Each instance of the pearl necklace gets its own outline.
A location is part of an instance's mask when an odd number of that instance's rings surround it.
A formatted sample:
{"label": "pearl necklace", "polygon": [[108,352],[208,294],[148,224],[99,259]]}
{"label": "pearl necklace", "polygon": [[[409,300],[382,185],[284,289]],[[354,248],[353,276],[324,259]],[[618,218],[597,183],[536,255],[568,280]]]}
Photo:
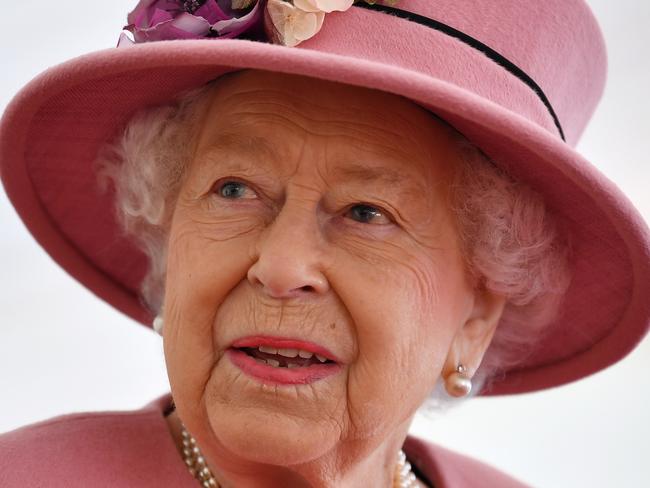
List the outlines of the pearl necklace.
{"label": "pearl necklace", "polygon": [[[181,426],[184,460],[190,472],[201,484],[205,488],[219,488],[220,486],[207,465],[204,457],[195,440],[182,424]],[[406,459],[404,452],[401,449],[398,454],[398,458],[393,481],[393,488],[417,488],[416,476],[412,472],[410,463]]]}

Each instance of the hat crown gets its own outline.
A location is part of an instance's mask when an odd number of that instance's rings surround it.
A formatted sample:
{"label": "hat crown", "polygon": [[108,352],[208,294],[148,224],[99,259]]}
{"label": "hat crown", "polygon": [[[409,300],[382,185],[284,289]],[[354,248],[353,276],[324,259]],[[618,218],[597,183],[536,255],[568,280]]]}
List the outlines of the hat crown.
{"label": "hat crown", "polygon": [[[604,90],[607,62],[604,38],[593,14],[584,0],[502,0],[496,1],[474,0],[400,0],[393,8],[425,17],[446,25],[484,44],[518,67],[536,83],[548,100],[569,144],[575,146],[595,110]],[[500,65],[503,76],[499,79],[486,62],[499,64],[465,42],[433,28],[371,8],[365,4],[357,4],[348,11],[329,14],[320,32],[312,38],[302,43],[300,47],[328,51],[391,64],[453,82],[524,116],[558,136],[560,132],[549,110],[534,90]],[[440,56],[458,55],[446,47],[462,51],[457,64],[439,62]]]}

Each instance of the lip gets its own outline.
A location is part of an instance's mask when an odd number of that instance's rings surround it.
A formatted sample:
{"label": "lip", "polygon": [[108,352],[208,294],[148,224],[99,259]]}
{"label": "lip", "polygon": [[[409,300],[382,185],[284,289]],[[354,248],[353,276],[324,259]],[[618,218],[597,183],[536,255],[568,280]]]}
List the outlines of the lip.
{"label": "lip", "polygon": [[[315,343],[296,339],[265,336],[250,336],[236,340],[225,353],[233,365],[249,376],[261,381],[266,384],[281,385],[294,385],[309,384],[333,375],[339,372],[343,366],[329,350]],[[263,346],[278,348],[290,348],[299,349],[321,355],[334,362],[319,364],[296,368],[281,368],[259,363],[250,356],[237,348],[256,347]]]}
{"label": "lip", "polygon": [[265,346],[272,347],[277,349],[284,348],[288,348],[299,349],[326,357],[329,360],[340,364],[341,362],[333,353],[326,348],[315,343],[298,339],[280,337],[266,336],[248,336],[235,341],[231,344],[231,348],[239,348]]}
{"label": "lip", "polygon": [[277,385],[296,385],[312,383],[338,373],[341,369],[341,365],[332,363],[289,369],[290,368],[281,368],[259,363],[243,351],[231,348],[226,351],[226,354],[232,363],[244,373],[265,383]]}

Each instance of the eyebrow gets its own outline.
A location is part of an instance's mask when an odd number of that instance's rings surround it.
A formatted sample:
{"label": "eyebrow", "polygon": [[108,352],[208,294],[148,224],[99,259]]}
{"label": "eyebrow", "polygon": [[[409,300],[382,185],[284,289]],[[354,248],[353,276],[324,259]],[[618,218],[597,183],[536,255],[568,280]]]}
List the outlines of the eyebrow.
{"label": "eyebrow", "polygon": [[[403,187],[406,190],[411,190],[417,192],[426,193],[426,185],[400,170],[386,166],[376,167],[353,162],[347,162],[343,164],[336,164],[332,170],[334,176],[369,183],[376,183],[391,184]],[[236,134],[222,131],[204,153],[204,156],[212,156],[222,150],[236,150],[251,154],[265,154],[278,162],[279,158],[277,150],[269,140],[262,136],[251,134]]]}
{"label": "eyebrow", "polygon": [[205,153],[210,155],[225,149],[242,151],[247,153],[258,154],[262,153],[270,156],[277,160],[278,156],[274,146],[265,138],[261,136],[250,134],[243,134],[245,135],[223,132],[218,135],[216,139],[208,148]]}
{"label": "eyebrow", "polygon": [[388,167],[374,167],[356,163],[350,163],[343,166],[337,166],[335,170],[336,174],[345,177],[345,178],[368,182],[389,183],[401,186],[416,188],[422,191],[422,186],[416,183],[414,179],[406,175],[401,171]]}

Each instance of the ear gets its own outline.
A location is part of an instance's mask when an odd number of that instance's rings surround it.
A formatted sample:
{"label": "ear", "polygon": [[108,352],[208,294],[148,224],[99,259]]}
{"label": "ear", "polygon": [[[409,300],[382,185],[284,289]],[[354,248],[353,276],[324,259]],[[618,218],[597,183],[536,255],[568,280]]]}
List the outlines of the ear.
{"label": "ear", "polygon": [[467,373],[471,378],[479,366],[495,332],[503,311],[506,301],[505,297],[483,289],[475,290],[473,303],[470,308],[470,312],[462,326],[458,329],[452,341],[442,373],[443,378],[455,371],[459,363],[467,367]]}

